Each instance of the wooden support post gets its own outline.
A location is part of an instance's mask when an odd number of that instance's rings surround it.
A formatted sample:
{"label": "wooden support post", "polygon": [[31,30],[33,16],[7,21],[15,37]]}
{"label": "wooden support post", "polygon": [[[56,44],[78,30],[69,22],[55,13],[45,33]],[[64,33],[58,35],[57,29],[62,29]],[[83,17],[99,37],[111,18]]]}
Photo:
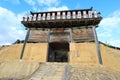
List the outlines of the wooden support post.
{"label": "wooden support post", "polygon": [[70,29],[70,42],[72,42],[72,29],[70,27],[69,31]]}
{"label": "wooden support post", "polygon": [[47,41],[49,44],[50,40],[50,29],[48,29],[48,36]]}
{"label": "wooden support post", "polygon": [[48,29],[48,33],[47,42],[48,42],[47,53],[46,61],[47,61],[48,63],[49,59],[50,47],[49,48],[50,43],[49,45],[50,41],[50,29]]}
{"label": "wooden support post", "polygon": [[99,64],[102,65],[103,64],[101,55],[99,42],[97,36],[96,29],[95,31],[95,26],[92,27],[93,30],[94,38],[96,45],[96,47],[98,55]]}
{"label": "wooden support post", "polygon": [[30,29],[28,29],[27,34],[24,41],[23,47],[21,52],[20,59],[24,58],[23,57],[24,52],[27,41],[29,37]]}
{"label": "wooden support post", "polygon": [[[69,43],[69,48],[71,44],[70,43],[72,43],[73,42],[72,37],[72,28],[69,29],[70,33],[70,37],[69,35],[70,41],[69,39],[70,42]],[[69,54],[68,52],[68,62],[70,62],[70,58],[71,50]]]}

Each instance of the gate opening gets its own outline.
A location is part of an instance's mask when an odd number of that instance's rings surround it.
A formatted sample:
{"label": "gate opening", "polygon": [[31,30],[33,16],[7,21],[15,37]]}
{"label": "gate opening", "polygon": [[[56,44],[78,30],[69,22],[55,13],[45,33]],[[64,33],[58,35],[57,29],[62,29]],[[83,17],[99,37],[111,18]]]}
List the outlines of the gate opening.
{"label": "gate opening", "polygon": [[50,62],[68,62],[69,60],[68,61],[69,57],[69,43],[67,42],[51,42],[53,43],[49,43],[49,46],[48,57],[47,61]]}

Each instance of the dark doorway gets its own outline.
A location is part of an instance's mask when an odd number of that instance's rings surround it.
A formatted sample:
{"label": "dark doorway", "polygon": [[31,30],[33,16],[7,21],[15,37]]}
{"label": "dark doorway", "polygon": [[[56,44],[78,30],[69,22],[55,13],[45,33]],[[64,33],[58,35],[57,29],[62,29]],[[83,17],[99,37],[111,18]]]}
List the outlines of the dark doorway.
{"label": "dark doorway", "polygon": [[69,54],[68,55],[69,51],[69,43],[65,42],[60,43],[62,42],[51,42],[53,43],[49,43],[49,47],[48,56],[48,60],[47,58],[48,62],[68,62],[68,58]]}

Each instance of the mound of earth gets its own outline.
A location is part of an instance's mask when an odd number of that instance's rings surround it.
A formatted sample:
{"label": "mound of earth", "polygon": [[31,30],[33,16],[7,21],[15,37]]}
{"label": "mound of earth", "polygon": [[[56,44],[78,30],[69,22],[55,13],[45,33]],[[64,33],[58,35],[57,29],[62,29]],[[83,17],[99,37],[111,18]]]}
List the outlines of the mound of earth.
{"label": "mound of earth", "polygon": [[[76,65],[68,64],[71,62],[65,63],[67,64],[62,65],[62,63],[58,63],[54,64],[54,62],[52,63],[47,64],[46,60],[47,50],[48,43],[27,43],[25,51],[23,60],[21,62],[20,59],[20,55],[22,48],[23,44],[16,44],[8,46],[0,47],[0,80],[120,80],[120,50],[118,49],[112,48],[102,44],[100,44],[101,56],[102,56],[103,64],[101,68],[98,64],[98,66],[85,65],[83,67],[81,63],[79,66],[79,63],[73,63]],[[72,46],[76,48],[82,50],[80,53],[82,52],[89,53],[90,50],[93,54],[98,54],[94,51],[91,50],[96,50],[96,47],[94,43],[90,42],[85,42],[87,43],[78,43],[76,47],[76,44]],[[30,78],[36,73],[38,77],[39,75],[39,79],[34,79]],[[35,72],[40,72],[42,75],[40,78],[39,73],[38,74]],[[89,51],[86,51],[89,45],[90,48]],[[45,67],[41,68],[45,70],[41,70],[40,66],[44,66]],[[44,64],[39,61],[41,60],[42,62],[43,60],[45,65],[42,65]],[[59,66],[59,65],[63,66],[61,69]],[[58,74],[58,76],[56,76],[53,74]],[[37,71],[40,70],[42,71]],[[44,54],[45,52],[46,54]],[[62,73],[61,71],[62,69]],[[44,76],[43,74],[44,72]],[[49,71],[46,71],[47,70]],[[57,73],[56,72],[57,70]],[[59,75],[60,74],[62,75]]]}
{"label": "mound of earth", "polygon": [[118,72],[114,72],[110,70],[103,68],[90,68],[86,67],[82,68],[74,68],[76,67],[72,68],[70,72],[71,76],[70,75],[70,80],[120,80],[120,73]]}
{"label": "mound of earth", "polygon": [[66,63],[57,63],[59,62],[53,63],[54,62],[49,63],[45,63],[29,62],[3,62],[1,63],[0,64],[0,80],[120,80],[120,72],[115,71],[106,69],[107,68],[101,67],[89,67],[85,66],[83,67],[79,67],[71,66],[70,64]]}

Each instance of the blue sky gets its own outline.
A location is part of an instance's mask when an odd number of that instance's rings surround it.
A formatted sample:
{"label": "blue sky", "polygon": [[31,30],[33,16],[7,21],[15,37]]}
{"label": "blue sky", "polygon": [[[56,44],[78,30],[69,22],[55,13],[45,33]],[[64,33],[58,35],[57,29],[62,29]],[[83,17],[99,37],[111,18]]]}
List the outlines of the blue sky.
{"label": "blue sky", "polygon": [[120,36],[119,38],[120,32],[120,0],[1,0],[0,3],[0,45],[10,44],[16,41],[16,39],[18,39],[23,40],[25,36],[26,32],[24,26],[19,22],[23,19],[21,18],[30,12],[29,11],[37,12],[38,11],[43,11],[66,10],[77,9],[90,8],[92,5],[94,10],[100,11],[103,18],[103,19],[99,25],[99,26],[97,29],[98,37],[100,41],[107,43],[111,45],[117,46],[120,47]]}

